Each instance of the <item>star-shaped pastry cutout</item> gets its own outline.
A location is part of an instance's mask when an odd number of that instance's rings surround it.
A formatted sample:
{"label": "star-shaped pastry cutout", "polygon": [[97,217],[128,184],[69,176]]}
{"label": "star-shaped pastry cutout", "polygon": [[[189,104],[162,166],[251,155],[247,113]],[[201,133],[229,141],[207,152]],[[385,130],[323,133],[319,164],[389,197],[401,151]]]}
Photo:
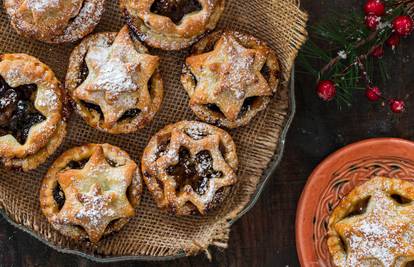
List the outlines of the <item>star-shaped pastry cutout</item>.
{"label": "star-shaped pastry cutout", "polygon": [[99,105],[104,115],[104,126],[108,128],[112,127],[126,111],[133,109],[145,110],[151,102],[151,98],[148,89],[148,82],[157,68],[159,63],[159,58],[148,54],[139,53],[135,48],[127,27],[125,26],[121,30],[116,37],[113,43],[109,47],[104,45],[98,45],[89,49],[85,59],[89,72],[87,79],[74,91],[74,96],[79,99]]}
{"label": "star-shaped pastry cutout", "polygon": [[55,219],[59,223],[69,224],[82,226],[88,234],[90,241],[95,243],[100,240],[110,222],[120,218],[127,218],[133,216],[135,213],[134,209],[127,198],[126,192],[128,187],[131,183],[137,166],[133,163],[127,163],[122,166],[114,167],[110,166],[105,157],[102,146],[97,146],[91,157],[83,169],[69,169],[58,174],[58,181],[65,195],[65,201],[64,205]]}
{"label": "star-shaped pastry cutout", "polygon": [[189,57],[185,60],[187,65],[195,76],[197,80],[197,85],[191,97],[190,104],[216,104],[227,118],[231,120],[236,120],[246,98],[256,96],[270,96],[273,92],[266,80],[260,72],[267,59],[268,51],[262,48],[257,48],[253,49],[247,48],[240,44],[236,38],[229,32],[224,32],[222,36],[217,42],[213,51],[206,53]]}
{"label": "star-shaped pastry cutout", "polygon": [[[156,164],[159,171],[159,178],[164,186],[165,200],[170,203],[176,203],[178,207],[182,207],[188,201],[192,202],[202,214],[206,211],[207,204],[211,202],[218,189],[234,184],[237,178],[233,169],[226,163],[220,150],[220,136],[213,134],[198,140],[195,140],[180,129],[172,129],[170,144],[166,152],[165,152],[156,160]],[[213,162],[213,167],[215,171],[219,171],[224,174],[218,178],[212,178],[208,180],[208,184],[206,188],[206,191],[201,197],[191,185],[185,185],[180,193],[180,188],[175,179],[167,173],[167,168],[178,164],[180,160],[179,152],[181,147],[187,148],[192,156],[193,157],[202,151],[208,151],[211,155]],[[197,166],[198,169],[203,167],[201,166]]]}
{"label": "star-shaped pastry cutout", "polygon": [[70,19],[76,16],[79,12],[82,6],[83,2],[82,0],[24,0],[18,11],[22,16],[24,18],[28,16],[31,16],[34,23],[38,27],[44,29],[42,30],[50,29],[53,31],[59,29],[63,30],[67,25]]}
{"label": "star-shaped pastry cutout", "polygon": [[384,191],[376,191],[371,197],[366,212],[360,215],[352,216],[344,219],[338,222],[335,227],[339,234],[344,237],[347,244],[347,251],[346,266],[357,266],[362,262],[369,260],[373,260],[385,266],[394,266],[397,259],[401,257],[414,256],[414,229],[413,225],[414,217],[414,204],[398,205]]}

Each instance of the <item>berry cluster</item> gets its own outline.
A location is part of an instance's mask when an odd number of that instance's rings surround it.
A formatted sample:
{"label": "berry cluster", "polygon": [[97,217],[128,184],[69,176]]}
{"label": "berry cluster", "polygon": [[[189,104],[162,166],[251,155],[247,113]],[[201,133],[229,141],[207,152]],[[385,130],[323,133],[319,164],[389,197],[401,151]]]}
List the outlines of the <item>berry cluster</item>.
{"label": "berry cluster", "polygon": [[[388,24],[392,29],[392,33],[385,42],[387,46],[393,49],[400,44],[400,38],[409,36],[412,32],[414,27],[413,19],[407,15],[399,15],[394,18],[388,19]],[[364,6],[365,20],[365,24],[368,29],[374,32],[381,30],[384,25],[382,20],[388,16],[387,11],[388,7],[380,0],[367,0]],[[371,101],[377,101],[381,99],[386,100],[389,104],[390,109],[395,113],[399,113],[403,112],[405,108],[405,104],[403,100],[391,99],[386,98],[382,93],[379,87],[372,84],[372,83],[368,77],[364,77],[366,82],[366,87],[365,96]],[[317,93],[320,98],[326,101],[329,101],[335,98],[336,94],[336,86],[334,82],[330,80],[320,80],[317,86]],[[382,44],[378,44],[371,48],[367,55],[380,59],[384,56],[384,47]],[[362,75],[366,76],[366,72],[362,70]],[[393,7],[389,7],[390,10]],[[355,62],[356,65],[359,62]]]}

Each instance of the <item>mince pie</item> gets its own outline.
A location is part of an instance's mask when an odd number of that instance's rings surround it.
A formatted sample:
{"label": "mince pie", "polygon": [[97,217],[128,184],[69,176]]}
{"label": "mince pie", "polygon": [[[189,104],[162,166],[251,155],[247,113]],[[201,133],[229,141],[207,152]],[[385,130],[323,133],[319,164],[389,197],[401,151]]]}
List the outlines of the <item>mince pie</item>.
{"label": "mince pie", "polygon": [[276,91],[278,86],[280,69],[276,54],[263,42],[249,35],[232,31],[218,31],[204,38],[194,46],[192,55],[186,58],[181,79],[183,85],[190,97],[190,107],[199,118],[207,122],[230,128],[246,125],[257,113],[265,108]]}
{"label": "mince pie", "polygon": [[357,187],[342,199],[331,215],[329,221],[328,247],[335,266],[397,266],[407,266],[408,262],[414,261],[414,184],[404,180],[376,177]]}
{"label": "mince pie", "polygon": [[42,211],[54,228],[64,235],[77,240],[88,240],[95,244],[103,237],[120,230],[135,214],[135,207],[139,204],[142,191],[142,182],[139,169],[134,161],[130,158],[128,154],[119,148],[108,144],[89,144],[79,147],[75,147],[63,153],[51,166],[43,180],[40,193],[40,203]]}
{"label": "mince pie", "polygon": [[150,46],[167,50],[180,50],[188,47],[194,43],[207,31],[214,29],[224,9],[225,0],[142,0],[138,1],[134,0],[120,0],[121,8],[127,18],[128,24],[140,38],[143,41]]}
{"label": "mince pie", "polygon": [[238,162],[235,145],[230,135],[222,129],[204,123],[192,121],[181,121],[167,126],[152,137],[144,152],[142,160],[142,168],[143,178],[149,190],[152,194],[159,208],[165,209],[178,215],[186,215],[197,213],[204,214],[208,211],[219,206],[229,193],[231,188],[237,181],[236,173]]}
{"label": "mince pie", "polygon": [[66,101],[61,85],[50,68],[35,58],[25,54],[0,54],[0,161],[7,167],[20,169],[24,171],[28,171],[36,168],[46,160],[61,144],[66,134],[66,120],[67,116]]}
{"label": "mince pie", "polygon": [[6,10],[10,17],[12,25],[19,34],[48,43],[56,43],[73,42],[82,38],[91,32],[98,23],[103,12],[104,6],[104,0],[4,0],[4,5]]}
{"label": "mince pie", "polygon": [[124,26],[119,33],[100,33],[87,37],[74,50],[71,55],[68,72],[66,78],[66,87],[74,103],[76,110],[90,126],[113,134],[128,133],[133,132],[147,125],[152,119],[160,107],[163,96],[163,85],[159,69],[159,58],[148,54],[148,50],[128,31],[128,27]]}

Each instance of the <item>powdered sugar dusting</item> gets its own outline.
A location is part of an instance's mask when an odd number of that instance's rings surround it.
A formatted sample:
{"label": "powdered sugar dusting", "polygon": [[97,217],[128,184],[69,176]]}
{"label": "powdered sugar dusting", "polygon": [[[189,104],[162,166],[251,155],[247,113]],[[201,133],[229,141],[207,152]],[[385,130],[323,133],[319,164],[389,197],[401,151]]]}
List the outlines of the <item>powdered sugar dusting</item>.
{"label": "powdered sugar dusting", "polygon": [[[208,170],[213,169],[213,161],[208,157],[198,157],[198,161],[196,165],[196,169],[199,174],[203,174],[204,173]],[[214,178],[213,176],[212,178]]]}
{"label": "powdered sugar dusting", "polygon": [[94,193],[95,194],[82,195],[81,199],[83,206],[79,210],[75,216],[79,220],[87,219],[87,220],[91,226],[98,226],[102,223],[102,219],[114,216],[117,213],[113,209],[108,206],[111,200],[111,197],[107,195],[102,195]]}
{"label": "powdered sugar dusting", "polygon": [[346,262],[346,266],[363,266],[360,264],[367,264],[368,267],[379,263],[385,266],[394,266],[396,259],[409,251],[407,246],[410,242],[406,238],[407,231],[413,231],[410,227],[411,219],[402,215],[397,212],[397,207],[392,204],[390,199],[382,195],[384,193],[377,193],[373,196],[371,201],[375,201],[375,209],[362,216],[366,216],[353,225],[349,226],[353,230],[345,235],[348,235],[349,248],[348,255]]}
{"label": "powdered sugar dusting", "polygon": [[206,132],[204,125],[191,125],[186,131],[187,134],[194,139],[197,140],[203,139],[206,135],[205,130]]}
{"label": "powdered sugar dusting", "polygon": [[55,8],[59,7],[59,0],[26,0],[27,5],[29,8],[30,9],[37,12],[44,12],[48,9],[51,8]]}
{"label": "powdered sugar dusting", "polygon": [[96,85],[101,89],[104,90],[114,96],[117,96],[123,93],[128,92],[134,91],[138,89],[137,85],[134,82],[130,74],[130,70],[137,67],[137,63],[131,63],[128,65],[121,61],[119,57],[113,57],[110,49],[101,47],[93,50],[89,52],[86,58],[87,62],[92,62],[97,65],[96,68],[99,69],[98,75],[95,81]]}
{"label": "powdered sugar dusting", "polygon": [[136,90],[138,87],[133,81],[131,77],[128,73],[122,62],[118,59],[110,59],[107,63],[102,65],[100,72],[99,78],[96,82],[98,86],[102,87],[104,90],[109,91],[114,94],[118,95],[122,93]]}
{"label": "powdered sugar dusting", "polygon": [[228,55],[227,63],[222,65],[222,70],[224,77],[222,81],[222,86],[231,90],[234,94],[237,99],[244,99],[246,91],[245,93],[244,87],[251,84],[256,82],[257,78],[255,73],[252,69],[255,60],[254,56],[243,56],[243,52],[245,48],[241,46],[234,40],[229,40],[225,37],[224,42],[225,42],[224,46],[227,51],[224,53]]}
{"label": "powdered sugar dusting", "polygon": [[54,91],[49,89],[50,90],[42,90],[38,92],[38,95],[36,100],[36,104],[40,107],[45,108],[43,107],[48,107],[51,109],[56,109],[56,108],[58,104],[58,97]]}

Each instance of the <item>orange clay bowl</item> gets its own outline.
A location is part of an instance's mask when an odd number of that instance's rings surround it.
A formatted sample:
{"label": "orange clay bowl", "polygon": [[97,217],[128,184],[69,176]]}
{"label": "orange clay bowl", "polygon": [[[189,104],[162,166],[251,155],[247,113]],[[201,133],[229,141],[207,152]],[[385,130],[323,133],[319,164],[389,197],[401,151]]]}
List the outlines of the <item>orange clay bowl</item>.
{"label": "orange clay bowl", "polygon": [[414,143],[407,140],[392,138],[376,138],[362,141],[349,145],[333,153],[317,166],[308,179],[298,205],[296,217],[296,245],[300,262],[302,267],[333,266],[326,243],[327,237],[327,227],[330,214],[342,197],[346,195],[356,186],[375,176],[384,176],[409,180],[414,182]]}

